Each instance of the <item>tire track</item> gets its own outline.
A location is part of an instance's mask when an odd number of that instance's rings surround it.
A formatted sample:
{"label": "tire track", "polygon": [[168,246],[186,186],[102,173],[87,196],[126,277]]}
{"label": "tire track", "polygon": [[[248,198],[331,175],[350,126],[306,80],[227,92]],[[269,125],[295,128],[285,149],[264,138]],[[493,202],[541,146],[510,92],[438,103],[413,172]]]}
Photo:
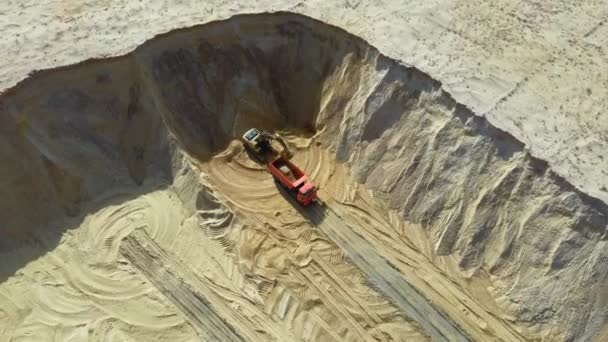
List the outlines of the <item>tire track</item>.
{"label": "tire track", "polygon": [[375,248],[352,230],[345,221],[345,219],[332,210],[316,205],[305,209],[301,208],[307,218],[331,238],[336,244],[342,248],[353,263],[357,266],[374,281],[379,290],[389,297],[393,303],[402,309],[420,324],[435,341],[469,341],[469,337],[453,322],[443,313],[436,308],[415,288],[402,278],[402,274],[393,268],[386,259],[375,253]]}
{"label": "tire track", "polygon": [[[433,299],[433,305],[442,309],[449,316],[457,317],[457,323],[470,334],[483,340],[493,338],[497,336],[506,341],[521,341],[524,337],[490,311],[482,306],[475,299],[464,293],[462,287],[443,270],[429,260],[419,248],[415,246],[401,232],[401,228],[394,227],[390,219],[375,215],[374,204],[368,196],[361,196],[357,203],[343,203],[332,208],[342,217],[348,217],[350,228],[372,244],[376,250],[384,250],[383,257],[388,260],[389,265],[394,266],[401,272],[411,285],[418,289],[427,296]],[[432,252],[426,251],[427,255],[432,255]],[[466,316],[466,320],[461,319]]]}
{"label": "tire track", "polygon": [[[320,298],[325,306],[330,309],[331,313],[341,320],[344,325],[352,335],[348,335],[348,341],[391,341],[396,339],[399,334],[388,336],[382,330],[381,325],[386,320],[386,316],[377,312],[372,303],[368,302],[355,293],[342,279],[346,275],[335,273],[335,267],[329,265],[325,259],[331,259],[331,255],[324,256],[317,252],[312,250],[310,263],[303,267],[292,267],[290,273],[292,278],[301,284],[306,284],[305,290],[296,296],[298,300],[303,301],[310,296],[305,293],[310,291],[316,297]],[[281,245],[279,238],[271,234],[268,238]],[[297,265],[297,261],[289,254],[293,265]],[[388,300],[382,295],[382,301],[390,305]],[[333,250],[342,250],[334,245]],[[418,340],[427,340],[418,335]],[[336,334],[330,328],[329,333]],[[355,267],[356,272],[361,272]],[[321,233],[315,232],[315,236]],[[309,311],[310,315],[315,311]]]}
{"label": "tire track", "polygon": [[205,295],[196,291],[192,286],[187,283],[190,274],[180,272],[176,274],[171,266],[175,263],[168,254],[161,249],[144,231],[137,231],[125,238],[120,248],[121,253],[157,288],[185,315],[189,323],[201,337],[211,341],[246,341],[240,333],[216,312]]}
{"label": "tire track", "polygon": [[365,329],[347,310],[335,297],[324,288],[315,280],[314,275],[309,269],[303,269],[293,274],[302,282],[310,284],[310,289],[323,300],[323,301],[331,310],[335,315],[344,321],[346,326],[351,330],[354,336],[350,338],[355,341],[364,341],[369,338],[369,334]]}

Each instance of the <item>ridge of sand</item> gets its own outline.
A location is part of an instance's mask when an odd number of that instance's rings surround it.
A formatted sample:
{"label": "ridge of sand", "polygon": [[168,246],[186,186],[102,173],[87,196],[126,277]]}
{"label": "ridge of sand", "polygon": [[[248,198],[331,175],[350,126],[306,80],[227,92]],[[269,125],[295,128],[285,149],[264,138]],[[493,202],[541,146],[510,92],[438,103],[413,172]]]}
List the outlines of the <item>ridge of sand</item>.
{"label": "ridge of sand", "polygon": [[[606,260],[606,207],[551,172],[546,163],[530,156],[519,141],[457,103],[428,75],[390,60],[362,40],[321,22],[290,14],[242,16],[164,35],[123,58],[85,62],[78,65],[39,73],[3,95],[3,159],[8,161],[4,185],[14,196],[1,201],[7,220],[3,250],[7,259],[32,259],[21,254],[51,251],[2,283],[10,330],[1,332],[8,336],[32,333],[83,336],[87,331],[128,336],[150,333],[150,321],[134,321],[115,307],[117,301],[132,298],[115,288],[118,281],[139,285],[143,276],[135,270],[151,258],[125,264],[119,252],[121,239],[137,228],[145,229],[155,244],[170,252],[157,267],[159,271],[143,273],[152,279],[144,287],[153,300],[134,298],[133,309],[161,305],[160,318],[174,317],[157,336],[191,339],[198,315],[179,312],[194,297],[212,303],[216,293],[231,304],[215,311],[242,336],[284,340],[290,326],[298,338],[360,340],[370,339],[427,338],[423,329],[367,284],[364,276],[344,258],[332,242],[308,227],[305,219],[280,196],[266,173],[230,142],[250,126],[291,129],[299,161],[324,190],[322,196],[338,198],[360,231],[395,268],[475,338],[517,340],[521,337],[557,339],[590,338],[601,333],[606,324],[604,283],[608,273]],[[36,305],[40,297],[14,302],[39,287],[41,276],[44,284],[64,290],[76,301],[69,309],[53,303],[47,305],[51,314]],[[182,149],[187,152],[213,187],[237,214],[238,222],[233,216],[180,157]],[[164,271],[172,273],[165,290],[152,286]],[[360,203],[366,195],[349,177],[347,171],[376,197]],[[101,200],[120,188],[124,196],[108,203]],[[394,251],[382,237],[384,233],[404,249]],[[13,251],[7,241],[25,239],[26,245]],[[371,224],[370,217],[391,216],[389,223]],[[179,256],[200,250],[213,254],[197,258]],[[75,277],[66,280],[53,273],[44,278],[46,268]],[[67,319],[72,312],[86,313],[79,322]],[[264,321],[261,331],[251,331],[251,323]],[[73,255],[87,263],[67,264]],[[143,213],[136,213],[141,201],[148,202]],[[217,267],[204,262],[216,256]],[[344,165],[332,169],[334,158]],[[64,222],[66,214],[77,217]],[[48,227],[51,219],[59,228]]]}

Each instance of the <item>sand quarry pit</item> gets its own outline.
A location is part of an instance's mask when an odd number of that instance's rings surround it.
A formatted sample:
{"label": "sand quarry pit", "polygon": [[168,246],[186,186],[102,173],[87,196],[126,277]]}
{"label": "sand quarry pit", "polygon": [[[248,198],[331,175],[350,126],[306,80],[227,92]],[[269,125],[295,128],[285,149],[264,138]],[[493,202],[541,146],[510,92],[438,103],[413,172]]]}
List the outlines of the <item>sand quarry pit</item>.
{"label": "sand quarry pit", "polygon": [[[530,156],[520,142],[460,105],[430,76],[383,56],[365,41],[340,29],[300,15],[277,13],[239,16],[157,36],[125,56],[38,72],[3,94],[0,100],[0,156],[3,160],[0,205],[0,340],[105,341],[390,341],[449,340],[453,341],[590,340],[606,337],[608,294],[607,206],[581,192],[552,172],[547,163]],[[277,187],[268,173],[246,155],[237,139],[250,127],[283,131],[296,155],[294,160],[321,188],[320,197],[326,205],[300,209]]]}

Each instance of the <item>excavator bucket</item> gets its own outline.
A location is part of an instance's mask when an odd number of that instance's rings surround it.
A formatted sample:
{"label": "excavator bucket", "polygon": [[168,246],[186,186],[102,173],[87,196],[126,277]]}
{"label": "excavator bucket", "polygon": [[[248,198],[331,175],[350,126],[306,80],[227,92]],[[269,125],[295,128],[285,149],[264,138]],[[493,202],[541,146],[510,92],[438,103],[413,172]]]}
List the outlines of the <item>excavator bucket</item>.
{"label": "excavator bucket", "polygon": [[282,151],[280,153],[281,157],[282,157],[287,160],[290,160],[293,156],[294,155],[290,149],[287,143],[283,137],[277,133],[273,135],[275,140],[276,140],[280,143],[282,147]]}
{"label": "excavator bucket", "polygon": [[287,150],[283,149],[280,154],[283,159],[289,160],[293,157],[293,153],[291,151]]}

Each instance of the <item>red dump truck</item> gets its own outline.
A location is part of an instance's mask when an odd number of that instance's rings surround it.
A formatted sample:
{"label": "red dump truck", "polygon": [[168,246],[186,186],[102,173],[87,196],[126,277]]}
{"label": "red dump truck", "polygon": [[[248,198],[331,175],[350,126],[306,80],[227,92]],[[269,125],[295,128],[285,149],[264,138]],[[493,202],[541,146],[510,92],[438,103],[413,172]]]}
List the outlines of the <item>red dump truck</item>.
{"label": "red dump truck", "polygon": [[298,203],[307,206],[313,202],[317,196],[317,189],[309,179],[307,175],[295,165],[281,155],[267,164],[268,170],[276,181],[295,197]]}

